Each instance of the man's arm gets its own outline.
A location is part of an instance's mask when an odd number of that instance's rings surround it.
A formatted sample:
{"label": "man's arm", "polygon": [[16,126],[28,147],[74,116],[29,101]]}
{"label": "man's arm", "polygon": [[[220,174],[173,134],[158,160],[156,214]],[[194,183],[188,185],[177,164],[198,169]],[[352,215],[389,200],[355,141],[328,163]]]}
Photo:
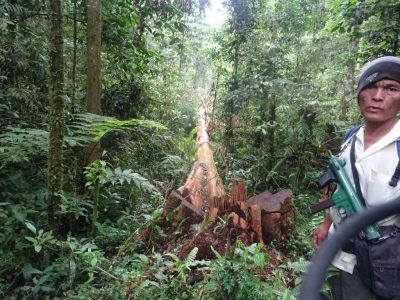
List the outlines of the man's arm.
{"label": "man's arm", "polygon": [[313,247],[317,249],[321,246],[322,242],[326,239],[328,235],[329,229],[332,223],[332,218],[331,220],[330,216],[327,216],[324,221],[314,232],[312,238],[312,243]]}

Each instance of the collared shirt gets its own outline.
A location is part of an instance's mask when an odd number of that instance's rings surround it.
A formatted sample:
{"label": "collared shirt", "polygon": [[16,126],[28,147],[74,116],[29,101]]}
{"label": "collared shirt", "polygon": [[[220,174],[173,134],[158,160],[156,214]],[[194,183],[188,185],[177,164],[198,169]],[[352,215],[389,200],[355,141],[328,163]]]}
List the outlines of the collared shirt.
{"label": "collared shirt", "polygon": [[[396,197],[400,196],[400,183],[395,187],[390,187],[389,182],[396,168],[399,158],[397,151],[396,141],[400,138],[400,121],[398,121],[391,131],[374,144],[364,151],[364,127],[360,128],[356,134],[342,145],[342,151],[339,157],[346,161],[345,170],[354,185],[350,161],[350,153],[351,143],[354,138],[356,139],[355,146],[355,166],[359,174],[360,186],[367,207],[374,207],[395,199]],[[338,252],[332,263],[336,267],[347,272],[352,273],[357,260],[354,255],[341,251]],[[379,221],[379,225],[385,225],[400,224],[400,215],[395,215]],[[340,223],[340,219],[336,213],[336,209],[332,208],[330,214],[334,224]],[[333,223],[328,233],[332,234],[334,231]]]}

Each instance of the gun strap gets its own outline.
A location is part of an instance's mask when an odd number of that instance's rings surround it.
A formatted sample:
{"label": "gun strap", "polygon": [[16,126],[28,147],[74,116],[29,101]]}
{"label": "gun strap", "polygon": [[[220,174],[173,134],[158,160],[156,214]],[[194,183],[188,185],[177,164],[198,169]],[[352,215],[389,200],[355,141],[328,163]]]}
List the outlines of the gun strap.
{"label": "gun strap", "polygon": [[397,152],[399,159],[399,160],[394,173],[389,183],[390,186],[395,187],[396,187],[398,182],[400,178],[400,140],[397,140],[396,143]]}
{"label": "gun strap", "polygon": [[351,167],[355,185],[356,191],[360,199],[360,200],[364,206],[364,207],[366,206],[365,201],[365,200],[362,194],[360,185],[359,176],[358,172],[355,166],[355,145],[356,139],[354,136],[353,139],[351,146],[350,153],[350,159]]}

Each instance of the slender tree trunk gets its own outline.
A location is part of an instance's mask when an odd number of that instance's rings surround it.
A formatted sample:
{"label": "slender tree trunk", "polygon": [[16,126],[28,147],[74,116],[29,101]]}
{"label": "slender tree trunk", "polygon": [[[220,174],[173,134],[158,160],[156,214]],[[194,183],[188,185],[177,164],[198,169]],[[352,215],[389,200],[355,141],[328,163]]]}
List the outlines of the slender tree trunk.
{"label": "slender tree trunk", "polygon": [[[87,99],[86,97],[87,112],[100,115],[102,114],[101,105],[101,28],[101,0],[88,0],[87,7]],[[92,142],[88,146],[86,156],[86,165],[89,165],[93,161],[100,158],[100,144]],[[94,236],[96,232],[96,228],[95,225],[98,218],[98,189],[93,197],[93,203],[92,224],[91,231]]]}
{"label": "slender tree trunk", "polygon": [[[345,121],[349,119],[347,115],[349,110],[350,104],[353,100],[352,98],[354,88],[355,80],[356,58],[351,57],[346,61],[347,71],[346,81],[344,85],[343,94],[340,103],[340,114],[339,119]],[[359,38],[352,38],[351,43],[351,53],[356,53],[359,45]],[[355,33],[359,30],[356,26],[353,30]]]}
{"label": "slender tree trunk", "polygon": [[355,80],[355,72],[356,64],[355,59],[352,58],[347,61],[347,72],[346,81],[344,85],[343,94],[341,98],[340,105],[340,117],[339,115],[340,120],[346,121],[348,119],[347,114],[349,110],[350,105],[350,101],[352,101],[353,100],[351,96],[353,92],[353,88]]}
{"label": "slender tree trunk", "polygon": [[234,77],[236,78],[238,73],[239,59],[239,51],[240,45],[239,41],[236,41],[235,45],[234,60]]}
{"label": "slender tree trunk", "polygon": [[49,224],[55,232],[59,232],[59,219],[56,215],[57,208],[60,202],[60,195],[63,189],[63,168],[62,159],[64,123],[64,87],[63,32],[62,7],[61,0],[51,0],[50,3],[52,15],[51,38],[51,45],[50,56],[51,60],[50,71],[49,94],[49,144],[48,167],[48,188],[49,192],[48,199],[48,212]]}
{"label": "slender tree trunk", "polygon": [[349,100],[353,90],[354,79],[355,63],[352,59],[347,62],[347,71],[346,81],[344,85],[343,94],[341,98],[340,105],[340,114],[339,119],[345,121],[348,119],[347,115],[349,108],[350,101]]}
{"label": "slender tree trunk", "polygon": [[72,111],[76,110],[77,106],[76,99],[76,79],[77,59],[77,0],[74,0],[74,4],[73,9],[74,9],[73,14],[73,47],[72,68],[72,88],[71,97]]}
{"label": "slender tree trunk", "polygon": [[[6,70],[4,70],[6,74],[8,82],[12,85],[16,85],[17,83],[17,63],[16,59],[17,55],[15,53],[16,44],[17,24],[17,17],[15,12],[11,10],[10,11],[9,13],[10,21],[7,25],[7,26],[9,33],[8,42],[9,40],[9,45],[11,45],[11,58],[10,56],[11,63],[7,65]],[[11,0],[10,3],[11,5],[15,5],[17,4],[16,0]]]}
{"label": "slender tree trunk", "polygon": [[101,114],[101,43],[101,0],[88,0],[87,19],[87,111],[96,114]]}
{"label": "slender tree trunk", "polygon": [[[87,7],[87,91],[86,104],[87,112],[100,115],[102,114],[101,105],[101,0],[88,0]],[[86,165],[100,157],[100,148],[98,144],[91,143],[88,147],[86,155]]]}
{"label": "slender tree trunk", "polygon": [[[275,160],[275,131],[274,127],[275,126],[270,126],[268,130],[268,148],[269,154],[268,165],[268,169],[271,170],[274,164]],[[276,121],[276,105],[275,100],[272,100],[270,104],[269,111],[269,122],[273,125]]]}
{"label": "slender tree trunk", "polygon": [[214,91],[212,107],[211,114],[211,124],[214,125],[214,118],[215,108],[217,97],[218,88],[219,86],[220,70],[217,71],[217,76],[216,81],[214,87]]}

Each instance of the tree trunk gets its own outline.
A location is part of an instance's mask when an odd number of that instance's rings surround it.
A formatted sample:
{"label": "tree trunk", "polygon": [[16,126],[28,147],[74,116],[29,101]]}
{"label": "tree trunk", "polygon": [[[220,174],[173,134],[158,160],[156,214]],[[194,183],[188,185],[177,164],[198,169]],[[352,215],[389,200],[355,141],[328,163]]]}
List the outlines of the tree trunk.
{"label": "tree trunk", "polygon": [[196,154],[196,161],[193,165],[185,184],[176,191],[172,192],[166,202],[163,215],[167,215],[174,207],[174,199],[178,199],[181,203],[180,210],[183,215],[190,218],[194,223],[202,220],[204,216],[209,215],[210,219],[215,219],[218,213],[223,211],[230,205],[226,204],[229,200],[225,193],[223,184],[217,172],[213,157],[213,154],[209,144],[209,137],[206,129],[207,125],[206,119],[207,115],[206,111],[202,109],[197,137],[198,148]]}
{"label": "tree trunk", "polygon": [[[347,74],[345,83],[343,89],[343,94],[341,98],[340,105],[340,117],[339,115],[340,120],[347,121],[349,116],[347,116],[351,102],[353,102],[353,92],[355,81],[356,58],[351,56],[350,56],[346,63],[347,69]],[[356,53],[359,43],[359,39],[355,37],[351,37],[351,48],[349,53]],[[353,29],[355,33],[359,30],[357,26]]]}
{"label": "tree trunk", "polygon": [[275,99],[271,99],[271,101],[269,105],[269,120],[268,120],[271,126],[268,129],[268,158],[268,168],[270,171],[273,167],[275,162],[275,130],[274,125],[276,122],[276,106]]}
{"label": "tree trunk", "polygon": [[73,7],[73,47],[72,68],[72,81],[71,102],[72,110],[73,112],[78,109],[77,108],[78,106],[76,102],[76,79],[77,59],[77,0],[74,0]]}
{"label": "tree trunk", "polygon": [[[101,107],[101,0],[88,0],[87,9],[87,99],[86,97],[87,112],[100,115],[102,114]],[[100,157],[100,148],[98,144],[91,143],[88,147],[86,157],[86,165]]]}
{"label": "tree trunk", "polygon": [[48,188],[49,192],[48,199],[48,212],[49,224],[55,232],[59,232],[59,219],[56,215],[56,211],[60,201],[60,195],[63,189],[63,167],[62,160],[64,121],[64,77],[63,42],[63,32],[62,7],[61,0],[50,0],[52,16],[51,39],[51,48],[50,55],[51,61],[50,70],[49,93],[49,144],[48,167]]}
{"label": "tree trunk", "polygon": [[[211,251],[211,246],[222,255],[229,253],[235,240],[240,239],[245,245],[257,242],[265,244],[275,239],[279,245],[288,239],[294,232],[293,222],[294,218],[291,190],[283,190],[273,195],[268,191],[247,200],[246,188],[244,179],[239,182],[233,180],[231,199],[226,195],[222,182],[218,175],[209,143],[206,118],[207,114],[204,109],[200,114],[199,129],[197,136],[198,147],[195,161],[184,185],[175,191],[172,191],[165,201],[163,215],[167,223],[161,222],[169,232],[173,232],[179,227],[185,235],[176,240],[181,248],[178,256],[184,260],[194,247],[198,247],[197,259],[214,258],[215,254]],[[202,222],[201,230],[194,234],[189,225]],[[217,225],[219,223],[217,217],[229,213],[223,226]],[[149,235],[145,230],[138,238],[145,239]],[[165,242],[172,244],[170,246],[175,248],[175,242],[169,239]],[[132,242],[134,237],[132,236],[124,244]],[[218,227],[218,233],[214,230]]]}
{"label": "tree trunk", "polygon": [[[87,112],[95,114],[101,115],[101,49],[101,0],[88,0],[87,7],[87,104]],[[95,160],[100,158],[100,144],[92,142],[88,146],[86,154],[85,165],[88,165]],[[91,229],[92,234],[95,235],[96,230],[95,226],[98,216],[98,196],[96,190],[92,196],[93,202],[92,224]]]}

